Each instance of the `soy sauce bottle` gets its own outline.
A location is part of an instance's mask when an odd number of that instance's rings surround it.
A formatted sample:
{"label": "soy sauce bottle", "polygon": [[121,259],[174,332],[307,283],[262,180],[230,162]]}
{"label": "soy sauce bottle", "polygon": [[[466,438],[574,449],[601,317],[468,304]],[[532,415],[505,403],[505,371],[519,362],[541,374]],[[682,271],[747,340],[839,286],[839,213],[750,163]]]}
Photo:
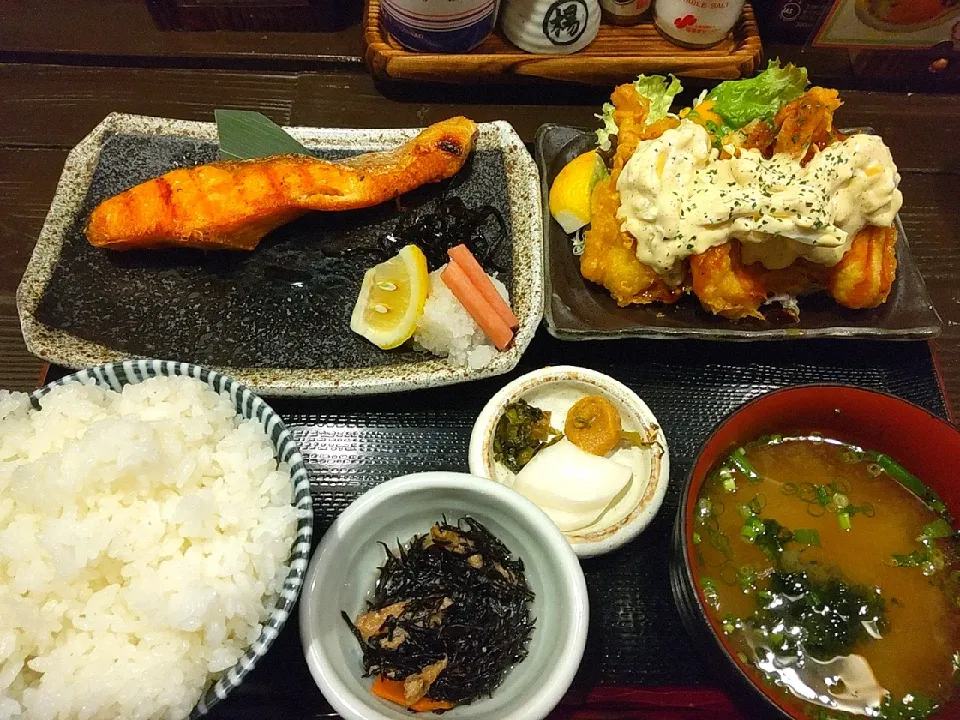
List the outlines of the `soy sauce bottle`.
{"label": "soy sauce bottle", "polygon": [[606,22],[617,25],[636,25],[647,12],[651,4],[651,0],[601,0],[602,16]]}

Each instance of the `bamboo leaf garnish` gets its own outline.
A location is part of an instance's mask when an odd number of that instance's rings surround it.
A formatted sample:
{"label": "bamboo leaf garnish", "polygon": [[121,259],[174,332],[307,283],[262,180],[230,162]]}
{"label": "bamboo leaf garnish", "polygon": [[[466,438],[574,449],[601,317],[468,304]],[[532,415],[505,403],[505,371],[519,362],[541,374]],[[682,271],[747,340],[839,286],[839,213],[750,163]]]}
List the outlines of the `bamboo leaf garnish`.
{"label": "bamboo leaf garnish", "polygon": [[282,154],[299,154],[312,156],[311,152],[271,120],[259,112],[217,109],[215,115],[218,130],[221,160],[242,160]]}

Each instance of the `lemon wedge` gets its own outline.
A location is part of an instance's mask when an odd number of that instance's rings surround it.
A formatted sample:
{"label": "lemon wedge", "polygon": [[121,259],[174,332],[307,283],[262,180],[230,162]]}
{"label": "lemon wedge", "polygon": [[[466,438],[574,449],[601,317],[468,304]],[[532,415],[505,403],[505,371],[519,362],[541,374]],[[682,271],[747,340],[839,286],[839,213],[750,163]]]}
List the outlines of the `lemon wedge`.
{"label": "lemon wedge", "polygon": [[562,168],[551,187],[549,195],[549,207],[551,215],[561,226],[566,233],[571,234],[588,224],[591,218],[591,195],[595,184],[609,174],[596,149],[577,156]]}
{"label": "lemon wedge", "polygon": [[394,257],[370,269],[365,273],[356,304],[351,317],[350,328],[382,349],[391,349],[399,346],[413,335],[423,310],[429,287],[429,273],[426,259],[422,251],[415,245],[407,245]]}

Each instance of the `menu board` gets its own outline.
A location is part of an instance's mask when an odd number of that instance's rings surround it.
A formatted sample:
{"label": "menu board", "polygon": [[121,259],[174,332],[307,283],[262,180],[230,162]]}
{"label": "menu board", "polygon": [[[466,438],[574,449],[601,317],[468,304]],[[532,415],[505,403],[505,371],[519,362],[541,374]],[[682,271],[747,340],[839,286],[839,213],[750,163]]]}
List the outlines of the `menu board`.
{"label": "menu board", "polygon": [[813,46],[827,46],[902,49],[930,48],[944,43],[944,50],[960,50],[960,0],[835,0],[813,39]]}

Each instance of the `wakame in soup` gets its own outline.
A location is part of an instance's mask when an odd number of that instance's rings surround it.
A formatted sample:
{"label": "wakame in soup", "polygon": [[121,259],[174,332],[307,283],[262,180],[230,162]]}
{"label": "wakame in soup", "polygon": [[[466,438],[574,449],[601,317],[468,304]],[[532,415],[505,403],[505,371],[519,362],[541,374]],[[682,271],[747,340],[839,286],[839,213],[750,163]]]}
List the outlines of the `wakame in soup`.
{"label": "wakame in soup", "polygon": [[956,685],[960,650],[960,538],[942,501],[892,458],[814,434],[793,437],[767,436],[738,448],[712,469],[697,498],[693,523],[694,576],[715,626],[723,633],[728,649],[780,695],[782,703],[798,715],[820,720],[861,716],[906,720],[928,717],[947,701]]}

